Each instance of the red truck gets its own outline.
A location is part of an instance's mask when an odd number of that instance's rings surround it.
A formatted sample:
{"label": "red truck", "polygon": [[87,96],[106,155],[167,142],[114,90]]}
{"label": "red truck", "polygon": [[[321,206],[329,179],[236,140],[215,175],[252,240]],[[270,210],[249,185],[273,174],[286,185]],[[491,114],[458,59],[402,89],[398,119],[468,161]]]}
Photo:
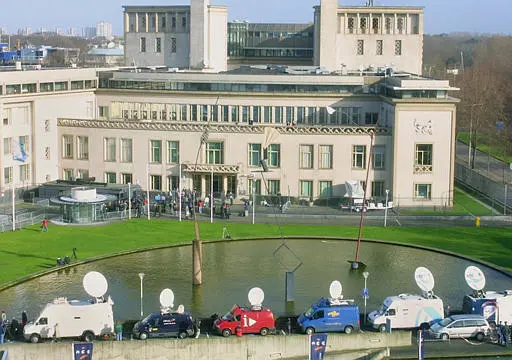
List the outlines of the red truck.
{"label": "red truck", "polygon": [[214,329],[225,337],[228,337],[236,332],[237,327],[241,327],[242,334],[255,334],[259,333],[263,336],[275,332],[275,321],[274,316],[271,310],[266,308],[247,308],[234,305],[232,309],[225,315],[214,322]]}

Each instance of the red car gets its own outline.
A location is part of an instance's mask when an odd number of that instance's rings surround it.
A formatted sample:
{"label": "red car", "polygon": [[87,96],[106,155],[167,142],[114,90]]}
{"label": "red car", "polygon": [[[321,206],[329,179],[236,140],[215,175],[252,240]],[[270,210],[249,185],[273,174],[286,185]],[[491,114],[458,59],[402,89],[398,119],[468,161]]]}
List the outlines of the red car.
{"label": "red car", "polygon": [[228,337],[236,332],[237,327],[240,327],[242,334],[255,334],[259,333],[263,336],[275,332],[275,321],[274,316],[271,310],[266,308],[254,309],[242,307],[234,305],[232,309],[225,315],[214,322],[214,329],[225,337]]}

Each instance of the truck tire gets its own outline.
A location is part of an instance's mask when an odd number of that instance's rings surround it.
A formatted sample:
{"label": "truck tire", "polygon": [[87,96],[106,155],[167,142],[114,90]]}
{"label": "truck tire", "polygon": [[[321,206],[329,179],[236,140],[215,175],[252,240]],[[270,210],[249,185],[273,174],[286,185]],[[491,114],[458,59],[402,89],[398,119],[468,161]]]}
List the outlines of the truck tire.
{"label": "truck tire", "polygon": [[353,327],[351,326],[346,326],[344,330],[345,334],[351,334],[353,331]]}
{"label": "truck tire", "polygon": [[260,334],[261,336],[265,336],[268,335],[269,331],[269,329],[267,328],[263,328],[261,329],[260,330]]}
{"label": "truck tire", "polygon": [[449,335],[445,333],[444,332],[441,336],[441,339],[445,341],[449,340]]}
{"label": "truck tire", "polygon": [[315,333],[315,332],[314,328],[310,327],[309,327],[307,328],[306,328],[305,332],[307,335],[311,335]]}
{"label": "truck tire", "polygon": [[32,334],[30,337],[30,342],[32,343],[36,343],[40,342],[40,336],[37,334]]}
{"label": "truck tire", "polygon": [[89,331],[85,331],[82,336],[84,341],[87,342],[92,342],[95,338],[94,334],[93,333]]}
{"label": "truck tire", "polygon": [[178,337],[179,339],[183,339],[187,338],[187,333],[182,331],[183,332],[179,332]]}
{"label": "truck tire", "polygon": [[148,337],[148,333],[144,332],[142,332],[141,334],[140,332],[139,339],[142,340],[146,340]]}
{"label": "truck tire", "polygon": [[231,331],[228,329],[224,329],[223,331],[222,329],[222,334],[224,337],[228,337],[231,336]]}
{"label": "truck tire", "polygon": [[480,342],[483,342],[485,338],[485,335],[482,333],[477,333],[475,337],[476,340]]}
{"label": "truck tire", "polygon": [[381,324],[378,328],[379,332],[385,332],[386,330],[386,326],[385,324]]}

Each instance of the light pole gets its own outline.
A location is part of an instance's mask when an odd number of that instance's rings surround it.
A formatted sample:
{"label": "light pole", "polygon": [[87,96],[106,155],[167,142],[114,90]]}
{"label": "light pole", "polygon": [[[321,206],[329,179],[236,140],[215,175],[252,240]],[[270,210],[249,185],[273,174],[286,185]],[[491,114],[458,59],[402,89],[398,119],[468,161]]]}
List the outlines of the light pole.
{"label": "light pole", "polygon": [[131,184],[129,181],[128,186],[128,209],[129,211],[128,218],[131,219]]}
{"label": "light pole", "polygon": [[366,324],[367,312],[367,300],[369,296],[369,293],[367,287],[367,279],[369,275],[369,272],[365,272],[367,271],[363,272],[364,282],[363,299],[364,297],[364,324]]}
{"label": "light pole", "polygon": [[147,167],[147,188],[146,192],[147,206],[147,219],[150,220],[150,180],[150,167],[148,162]]}
{"label": "light pole", "polygon": [[[213,188],[214,188],[213,184],[214,178],[214,173],[213,168],[212,166],[211,173],[210,192],[211,199],[210,200],[210,223],[213,223],[213,215],[214,217],[213,208],[213,198],[214,200],[213,192]],[[222,203],[221,207],[223,205]],[[221,210],[222,212],[222,207]]]}
{"label": "light pole", "polygon": [[253,206],[252,213],[252,223],[254,226],[255,222],[255,212],[256,194],[256,180],[254,176],[253,179],[253,185],[252,183],[253,191],[253,201],[252,208]]}
{"label": "light pole", "polygon": [[388,226],[387,225],[387,219],[388,207],[388,203],[389,189],[387,189],[385,190],[386,194],[385,206],[384,223],[384,227]]}
{"label": "light pole", "polygon": [[143,273],[139,273],[140,281],[140,312],[141,320],[143,317],[143,281],[145,274]]}
{"label": "light pole", "polygon": [[472,140],[473,132],[473,108],[477,106],[483,106],[483,104],[482,103],[478,103],[476,104],[471,104],[470,108],[470,124],[469,135],[469,139],[468,144],[469,142],[468,157],[468,167],[472,169],[471,162]]}

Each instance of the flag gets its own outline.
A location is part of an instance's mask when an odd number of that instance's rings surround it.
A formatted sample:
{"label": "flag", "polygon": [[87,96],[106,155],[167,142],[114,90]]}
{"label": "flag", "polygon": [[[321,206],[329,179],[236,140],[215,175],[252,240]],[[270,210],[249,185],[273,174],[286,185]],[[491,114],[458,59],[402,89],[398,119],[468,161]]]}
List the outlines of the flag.
{"label": "flag", "polygon": [[14,140],[12,140],[13,150],[13,159],[20,162],[24,162],[28,159],[28,155],[25,150],[25,145],[18,142]]}
{"label": "flag", "polygon": [[93,348],[93,343],[74,343],[73,346],[73,359],[76,360],[92,360]]}
{"label": "flag", "polygon": [[327,106],[326,109],[329,115],[335,114],[334,113],[336,110],[333,108],[329,106]]}
{"label": "flag", "polygon": [[327,334],[323,333],[325,334],[312,334],[310,337],[310,354],[309,359],[312,360],[323,360],[324,358],[326,347],[327,338]]}

